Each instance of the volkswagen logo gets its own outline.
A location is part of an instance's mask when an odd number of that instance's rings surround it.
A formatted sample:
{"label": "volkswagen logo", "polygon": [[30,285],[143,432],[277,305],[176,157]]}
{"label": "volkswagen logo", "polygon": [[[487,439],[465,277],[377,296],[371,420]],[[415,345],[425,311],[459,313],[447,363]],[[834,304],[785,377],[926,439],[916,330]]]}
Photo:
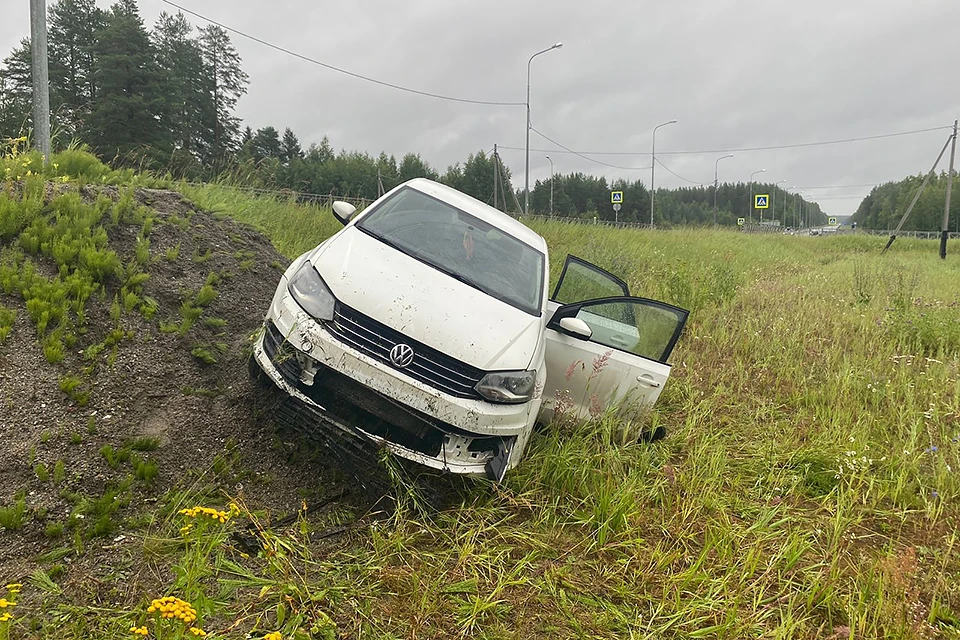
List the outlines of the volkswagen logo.
{"label": "volkswagen logo", "polygon": [[399,368],[404,368],[412,363],[414,356],[414,352],[412,348],[406,344],[401,343],[394,346],[389,352],[389,356],[392,363]]}

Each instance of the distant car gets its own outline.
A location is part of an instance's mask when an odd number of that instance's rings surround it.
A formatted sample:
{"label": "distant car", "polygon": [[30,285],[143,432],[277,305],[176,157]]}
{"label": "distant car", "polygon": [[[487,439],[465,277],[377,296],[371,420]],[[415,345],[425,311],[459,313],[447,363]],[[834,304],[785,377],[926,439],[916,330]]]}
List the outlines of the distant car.
{"label": "distant car", "polygon": [[[256,363],[295,406],[283,416],[331,441],[347,439],[388,447],[395,454],[431,468],[461,474],[483,475],[498,481],[520,462],[537,421],[549,421],[561,396],[580,415],[620,402],[655,403],[671,373],[668,359],[684,327],[689,312],[669,304],[631,296],[626,282],[587,262],[568,255],[556,289],[548,295],[549,255],[545,239],[513,218],[459,191],[426,179],[414,179],[391,190],[360,213],[347,203],[335,202],[332,211],[345,228],[295,260],[281,278],[252,353]],[[594,361],[604,369],[594,376]]]}

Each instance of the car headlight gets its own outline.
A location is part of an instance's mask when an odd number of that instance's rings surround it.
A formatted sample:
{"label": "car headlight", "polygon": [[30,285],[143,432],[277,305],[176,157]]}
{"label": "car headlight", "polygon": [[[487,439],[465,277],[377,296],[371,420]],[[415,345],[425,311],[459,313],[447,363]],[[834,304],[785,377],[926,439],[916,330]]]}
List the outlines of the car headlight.
{"label": "car headlight", "polygon": [[499,372],[489,373],[482,378],[475,388],[480,395],[487,400],[495,403],[514,404],[528,402],[532,397],[536,381],[536,371],[518,371],[516,372]]}
{"label": "car headlight", "polygon": [[310,261],[305,261],[301,267],[296,271],[289,281],[287,289],[293,298],[309,315],[319,320],[332,320],[336,300],[315,269]]}

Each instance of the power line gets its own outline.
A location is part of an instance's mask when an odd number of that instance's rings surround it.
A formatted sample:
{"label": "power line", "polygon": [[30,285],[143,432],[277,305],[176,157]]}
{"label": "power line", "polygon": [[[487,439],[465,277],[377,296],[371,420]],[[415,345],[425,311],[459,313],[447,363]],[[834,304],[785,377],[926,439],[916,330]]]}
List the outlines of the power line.
{"label": "power line", "polygon": [[858,188],[875,187],[880,185],[882,183],[871,183],[867,184],[847,185],[816,186],[797,186],[796,189],[814,189],[818,190],[831,189]]}
{"label": "power line", "polygon": [[[591,162],[605,166],[618,169],[642,171],[649,170],[650,166],[644,167],[628,167],[606,163],[589,157],[578,152],[572,150],[549,137],[530,126],[530,130],[550,142],[556,145],[567,152],[571,153]],[[500,146],[497,148],[503,148],[515,150],[526,150],[524,149],[518,149],[511,147],[504,147]],[[543,152],[550,153],[556,153],[556,150],[543,150]]]}
{"label": "power line", "polygon": [[[950,125],[930,128],[862,137],[801,143],[753,147],[701,150],[658,151],[656,155],[712,154],[786,149],[821,146],[865,141],[926,133],[941,130],[952,129]],[[583,157],[582,154],[597,155],[650,155],[650,152],[638,151],[634,152],[616,151],[575,151],[567,149],[567,152]],[[499,148],[511,150],[523,150],[522,148],[506,146],[500,146]],[[531,149],[531,151],[542,152],[551,152],[547,149]]]}
{"label": "power line", "polygon": [[295,52],[233,28],[184,7],[169,0],[161,0],[161,1],[182,11],[241,36],[300,59],[323,67],[333,71],[359,79],[402,91],[428,97],[455,102],[496,106],[525,106],[525,102],[507,102],[476,100],[442,95],[414,89],[390,83],[343,69]]}
{"label": "power line", "polygon": [[704,186],[706,183],[697,182],[686,178],[676,173],[660,160],[659,159],[655,159],[657,163],[665,169],[670,173],[676,177],[686,182],[699,186]]}

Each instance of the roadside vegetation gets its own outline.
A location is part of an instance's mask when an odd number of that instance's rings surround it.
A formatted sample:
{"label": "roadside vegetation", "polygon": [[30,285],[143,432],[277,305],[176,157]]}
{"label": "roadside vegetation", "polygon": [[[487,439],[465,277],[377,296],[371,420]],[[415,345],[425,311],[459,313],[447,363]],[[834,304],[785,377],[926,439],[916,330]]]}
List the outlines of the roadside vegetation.
{"label": "roadside vegetation", "polygon": [[[499,486],[470,482],[460,504],[438,511],[398,479],[396,510],[354,519],[338,506],[313,510],[324,498],[312,495],[284,521],[267,502],[247,501],[237,485],[251,482],[234,443],[165,486],[149,463],[160,443],[140,438],[95,452],[120,478],[98,495],[84,498],[66,523],[50,520],[41,567],[26,576],[11,576],[0,616],[0,637],[286,638],[571,637],[610,638],[913,638],[960,637],[960,570],[956,540],[960,460],[960,269],[956,242],[942,262],[933,243],[900,239],[881,257],[884,239],[854,236],[803,238],[688,229],[648,232],[539,221],[530,223],[550,244],[552,280],[571,252],[625,277],[633,292],[690,308],[690,321],[673,357],[673,374],[650,421],[668,429],[668,437],[653,444],[623,443],[614,418],[599,414],[582,423],[561,418],[535,437],[524,463]],[[329,211],[285,199],[251,197],[224,185],[178,187],[201,208],[257,226],[291,259],[340,228]],[[108,251],[76,221],[92,208],[107,226],[116,202],[69,207],[43,203],[43,180],[23,174],[2,182],[0,225],[6,259],[22,280],[33,226],[63,230],[82,251]],[[62,558],[81,558],[120,536],[131,537],[149,572],[130,582],[121,571],[80,598]],[[64,346],[83,329],[77,295],[39,297],[63,312],[31,320],[40,354],[57,334]],[[178,308],[157,308],[154,323],[183,334],[214,319],[199,313],[216,298],[217,278],[204,282]],[[36,517],[21,492],[0,495],[0,536],[11,536]],[[3,320],[28,305],[19,285],[0,295],[0,356]],[[62,394],[84,393],[96,373],[63,372]],[[71,469],[33,462],[38,483],[69,481]],[[217,347],[184,340],[182,348],[201,361],[230,357]],[[207,274],[203,254],[172,256],[172,248],[150,260],[186,264]],[[132,272],[135,254],[105,277],[111,292]],[[147,315],[143,304],[116,297],[117,313]],[[138,487],[152,487],[140,510],[127,503]],[[94,301],[101,284],[92,268],[83,282]],[[72,437],[78,447],[98,429],[95,421]],[[78,179],[68,174],[63,188],[73,188]],[[148,212],[134,222],[143,231]]]}

